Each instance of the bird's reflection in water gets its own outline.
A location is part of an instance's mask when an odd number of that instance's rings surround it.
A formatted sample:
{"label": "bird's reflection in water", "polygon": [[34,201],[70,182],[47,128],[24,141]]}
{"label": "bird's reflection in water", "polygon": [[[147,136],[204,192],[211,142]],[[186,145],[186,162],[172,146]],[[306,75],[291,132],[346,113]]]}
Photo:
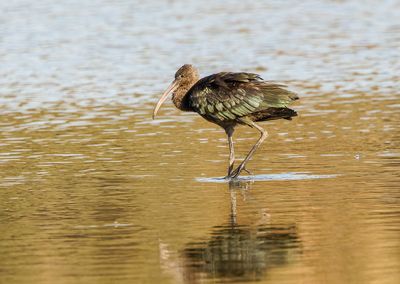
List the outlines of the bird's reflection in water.
{"label": "bird's reflection in water", "polygon": [[291,259],[291,255],[299,251],[299,239],[297,234],[295,225],[291,224],[280,226],[272,226],[265,222],[257,222],[257,224],[241,225],[237,223],[236,195],[239,190],[245,194],[250,184],[246,183],[231,182],[229,186],[231,197],[231,210],[229,219],[227,223],[213,228],[210,239],[204,242],[195,242],[189,243],[183,251],[185,282],[195,282],[203,277],[246,281],[244,280],[258,280],[262,278],[269,269],[289,263]]}

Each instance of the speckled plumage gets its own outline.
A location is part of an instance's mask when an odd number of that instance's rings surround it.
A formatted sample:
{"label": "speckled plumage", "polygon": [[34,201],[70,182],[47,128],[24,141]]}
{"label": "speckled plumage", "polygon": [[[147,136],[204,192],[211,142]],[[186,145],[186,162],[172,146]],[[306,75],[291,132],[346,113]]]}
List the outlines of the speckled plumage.
{"label": "speckled plumage", "polygon": [[[174,80],[159,100],[153,112],[153,119],[167,96],[172,93],[172,101],[177,108],[184,111],[192,111],[196,112],[209,121],[221,126],[225,131],[228,136],[229,149],[230,149],[228,173],[227,178],[233,178],[237,177],[255,152],[268,135],[266,131],[254,122],[284,118],[282,119],[290,119],[298,114],[287,106],[298,98],[297,94],[287,89],[285,85],[267,81],[265,81],[257,74],[241,72],[236,73],[230,72],[221,72],[200,79],[197,70],[191,65],[185,64],[176,72]],[[235,160],[234,156],[233,137],[234,130],[237,124],[247,125],[260,131],[261,136],[245,158],[237,168],[233,170]]]}
{"label": "speckled plumage", "polygon": [[264,81],[259,75],[251,73],[241,73],[221,72],[203,78],[193,85],[185,95],[185,100],[192,110],[197,112],[202,116],[208,120],[220,124],[226,124],[233,121],[237,122],[238,118],[247,117],[254,121],[260,121],[283,118],[289,119],[291,117],[296,115],[296,112],[287,108],[290,103],[299,98],[296,94],[286,89],[285,85]]}

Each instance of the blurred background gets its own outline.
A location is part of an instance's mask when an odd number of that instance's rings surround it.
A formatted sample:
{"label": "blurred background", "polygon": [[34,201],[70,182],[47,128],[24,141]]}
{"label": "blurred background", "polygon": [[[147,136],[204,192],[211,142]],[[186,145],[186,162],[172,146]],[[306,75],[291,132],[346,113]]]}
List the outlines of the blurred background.
{"label": "blurred background", "polygon": [[[193,283],[212,282],[309,283],[400,283],[400,134],[399,130],[400,110],[400,2],[396,0],[223,1],[47,0],[0,1],[0,229],[0,283]],[[202,76],[222,71],[247,71],[260,74],[264,79],[282,81],[299,93],[301,100],[292,107],[300,114],[294,120],[262,123],[271,135],[248,166],[255,176],[234,184],[214,182],[226,172],[228,152],[224,131],[193,114],[180,112],[170,103],[164,106],[157,121],[150,120],[154,104],[173,78],[175,71],[186,62],[198,67]],[[251,128],[242,128],[235,135],[239,157],[245,155],[258,135]]]}

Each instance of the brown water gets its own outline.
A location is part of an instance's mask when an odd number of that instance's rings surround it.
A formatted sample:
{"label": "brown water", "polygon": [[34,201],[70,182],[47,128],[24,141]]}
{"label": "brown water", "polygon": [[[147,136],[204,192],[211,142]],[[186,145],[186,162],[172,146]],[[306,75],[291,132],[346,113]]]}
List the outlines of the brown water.
{"label": "brown water", "polygon": [[[297,1],[109,1],[0,1],[0,205],[0,283],[186,283],[209,282],[312,283],[400,283],[400,91],[400,47],[399,1],[311,1],[301,4]],[[249,70],[260,73],[264,78],[285,81],[300,93],[301,99],[294,107],[300,115],[292,121],[276,121],[261,124],[269,131],[269,138],[247,167],[255,174],[230,184],[217,179],[226,173],[228,151],[223,131],[194,114],[181,113],[169,104],[164,107],[159,118],[152,122],[151,113],[154,103],[173,76],[175,69],[184,63],[194,63],[204,75],[222,70]],[[243,157],[259,135],[250,128],[240,128],[235,134],[237,154]]]}

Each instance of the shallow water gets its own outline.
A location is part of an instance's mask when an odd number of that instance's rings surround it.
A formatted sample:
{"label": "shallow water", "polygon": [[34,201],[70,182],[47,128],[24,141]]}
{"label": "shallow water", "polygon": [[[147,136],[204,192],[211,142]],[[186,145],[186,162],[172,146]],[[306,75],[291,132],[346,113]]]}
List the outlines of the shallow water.
{"label": "shallow water", "polygon": [[[209,282],[312,283],[400,283],[400,103],[399,82],[400,66],[398,10],[400,1],[311,1],[301,4],[296,1],[165,1],[48,1],[17,0],[0,3],[0,164],[0,228],[0,283],[186,283]],[[194,114],[181,113],[170,104],[163,107],[157,120],[151,121],[152,106],[171,79],[176,68],[189,61],[199,67],[203,75],[222,70],[258,71],[266,79],[283,80],[300,93],[301,100],[293,106],[300,115],[292,121],[274,121],[262,124],[270,135],[248,166],[253,173],[233,182],[220,180],[226,173],[228,151],[223,131]],[[238,157],[243,157],[259,135],[250,128],[239,128],[235,136]]]}

